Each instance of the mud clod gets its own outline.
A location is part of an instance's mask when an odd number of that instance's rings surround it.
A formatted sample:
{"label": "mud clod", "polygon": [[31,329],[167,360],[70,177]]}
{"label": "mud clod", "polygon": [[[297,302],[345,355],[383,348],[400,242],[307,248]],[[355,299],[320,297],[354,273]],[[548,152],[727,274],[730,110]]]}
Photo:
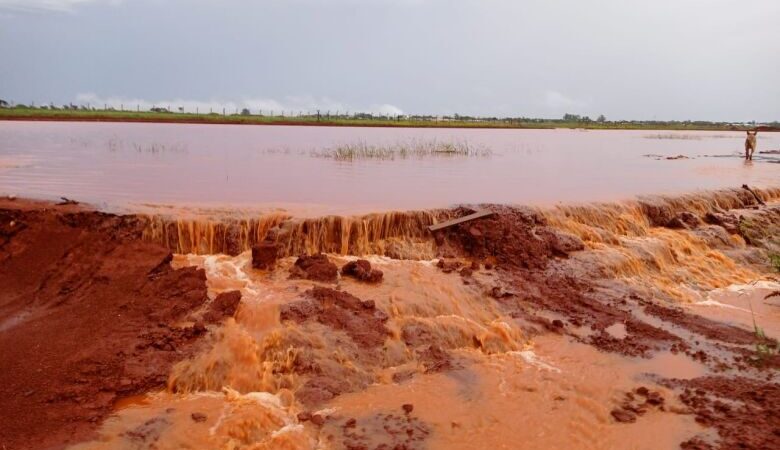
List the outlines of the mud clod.
{"label": "mud clod", "polygon": [[236,290],[237,291],[232,291],[221,293],[211,302],[208,312],[204,315],[204,319],[209,323],[217,323],[228,317],[233,317],[235,314],[241,299],[241,292]]}
{"label": "mud clod", "polygon": [[622,409],[613,409],[610,413],[613,418],[618,422],[623,423],[631,423],[636,422],[636,414],[630,411]]}
{"label": "mud clod", "polygon": [[425,348],[417,351],[417,357],[419,361],[421,361],[426,373],[433,373],[451,370],[454,366],[450,354],[439,346],[434,344],[432,344]]}
{"label": "mud clod", "polygon": [[280,245],[274,242],[265,241],[252,247],[252,267],[256,269],[267,270],[272,270],[275,266],[280,254]]}
{"label": "mud clod", "polygon": [[360,347],[370,348],[381,346],[389,333],[385,325],[388,318],[386,314],[374,306],[372,302],[365,302],[346,292],[322,287],[315,287],[305,293],[306,299],[291,303],[282,306],[280,313],[281,320],[291,320],[299,323],[311,319],[315,320],[334,329],[343,331]]}
{"label": "mud clod", "polygon": [[338,277],[338,269],[336,265],[330,261],[326,255],[321,254],[310,256],[300,256],[296,261],[290,272],[292,278],[303,279],[322,282],[331,283],[336,281]]}
{"label": "mud clod", "polygon": [[441,259],[437,263],[437,267],[441,269],[445,273],[450,273],[458,270],[462,267],[462,263],[459,261],[452,261]]}
{"label": "mud clod", "polygon": [[369,261],[361,259],[349,262],[342,267],[341,272],[342,276],[349,276],[361,281],[369,283],[378,283],[382,281],[383,273],[381,270],[373,269]]}

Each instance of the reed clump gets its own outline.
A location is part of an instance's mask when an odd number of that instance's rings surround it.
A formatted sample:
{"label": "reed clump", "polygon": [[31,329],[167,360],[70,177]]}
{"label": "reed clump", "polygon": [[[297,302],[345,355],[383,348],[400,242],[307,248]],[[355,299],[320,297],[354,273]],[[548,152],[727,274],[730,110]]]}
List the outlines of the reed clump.
{"label": "reed clump", "polygon": [[318,158],[332,159],[337,161],[417,159],[466,157],[488,157],[492,156],[492,150],[486,147],[472,145],[465,141],[445,142],[432,140],[434,141],[417,141],[387,145],[378,145],[362,142],[340,145],[333,147],[311,151],[310,156]]}

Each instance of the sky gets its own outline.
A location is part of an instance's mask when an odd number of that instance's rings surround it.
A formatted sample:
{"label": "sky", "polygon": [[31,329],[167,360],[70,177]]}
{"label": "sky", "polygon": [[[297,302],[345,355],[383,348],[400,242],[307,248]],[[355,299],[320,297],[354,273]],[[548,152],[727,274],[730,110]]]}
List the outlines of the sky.
{"label": "sky", "polygon": [[780,121],[780,0],[183,0],[0,0],[0,99],[26,104],[73,103],[147,108],[153,105],[190,110],[247,108],[268,111],[359,111],[389,114],[448,114],[558,118],[567,113],[595,116],[603,114],[609,119],[661,120]]}

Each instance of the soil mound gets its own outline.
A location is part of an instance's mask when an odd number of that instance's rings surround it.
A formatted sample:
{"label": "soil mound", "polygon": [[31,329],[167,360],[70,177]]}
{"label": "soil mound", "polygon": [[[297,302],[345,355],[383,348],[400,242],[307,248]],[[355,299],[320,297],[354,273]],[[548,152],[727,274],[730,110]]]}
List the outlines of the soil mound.
{"label": "soil mound", "polygon": [[[199,337],[207,332],[204,323],[183,327],[176,326],[207,301],[204,271],[193,268],[171,269],[169,251],[158,245],[140,241],[141,223],[134,218],[74,210],[74,206],[28,205],[18,201],[19,207],[0,209],[0,285],[4,287],[0,303],[0,409],[5,413],[0,425],[0,440],[6,449],[59,448],[88,438],[99,423],[110,413],[117,399],[164,387],[171,365],[194,352]],[[222,308],[218,318],[230,313],[230,308]],[[220,300],[219,305],[231,304],[235,299],[233,295],[228,301]]]}

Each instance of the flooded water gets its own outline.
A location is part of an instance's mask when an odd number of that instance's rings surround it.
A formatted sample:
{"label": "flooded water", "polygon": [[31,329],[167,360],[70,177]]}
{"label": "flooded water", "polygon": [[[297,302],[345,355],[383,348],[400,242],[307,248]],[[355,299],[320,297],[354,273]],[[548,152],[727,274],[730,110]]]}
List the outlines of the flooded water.
{"label": "flooded water", "polygon": [[[0,193],[49,198],[64,196],[111,207],[153,205],[228,205],[259,208],[282,207],[301,214],[358,213],[392,209],[419,209],[480,202],[540,204],[620,200],[643,194],[677,193],[747,184],[759,186],[773,185],[780,177],[780,156],[757,153],[753,164],[741,161],[744,136],[742,132],[414,129],[110,123],[1,122],[0,127]],[[481,151],[471,156],[440,154],[343,161],[313,156],[342,146],[415,147],[434,143],[467,145]],[[770,133],[759,135],[759,151],[780,149],[780,136]],[[666,159],[680,154],[690,159]]]}
{"label": "flooded water", "polygon": [[[288,279],[284,274],[294,261],[287,258],[273,274],[253,270],[248,252],[236,257],[177,255],[175,266],[196,265],[207,270],[209,289],[214,294],[238,288],[244,294],[239,315],[220,330],[211,349],[175,368],[169,383],[171,390],[128,400],[104,426],[99,439],[73,449],[141,448],[150,441],[159,449],[192,448],[285,448],[289,449],[394,448],[459,449],[484,448],[526,448],[641,449],[674,448],[676,444],[706,430],[688,416],[667,412],[684,409],[674,401],[671,391],[658,387],[669,402],[664,409],[648,411],[641,422],[626,425],[614,422],[609,412],[633,387],[652,382],[654,376],[690,378],[706,374],[708,369],[680,355],[661,353],[651,359],[631,358],[602,352],[556,334],[527,338],[517,322],[486,302],[477,286],[463,284],[458,276],[444,274],[430,261],[398,261],[373,256],[370,261],[386,275],[382,285],[367,285],[343,278],[340,287],[362,298],[375,299],[377,306],[389,312],[391,333],[381,359],[375,359],[354,348],[323,325],[283,326],[278,319],[278,305],[292,301],[313,283]],[[371,381],[360,391],[341,395],[322,404],[316,412],[329,418],[322,428],[296,418],[305,408],[291,397],[290,389],[301,383],[299,356],[279,344],[291,339],[301,348],[311,348],[317,365],[334,357],[351,383],[366,375]],[[425,369],[405,347],[402,330],[410,326],[424,326],[440,344],[453,349],[457,362],[449,372],[418,374]],[[407,447],[393,447],[395,431],[412,438]],[[496,275],[483,272],[481,282],[488,282]],[[404,414],[404,404],[413,406],[413,414]],[[354,419],[354,433],[345,424]],[[350,258],[333,257],[341,264]],[[406,379],[398,374],[417,374]],[[416,288],[424,281],[428,289]],[[425,444],[414,442],[417,435]]]}

